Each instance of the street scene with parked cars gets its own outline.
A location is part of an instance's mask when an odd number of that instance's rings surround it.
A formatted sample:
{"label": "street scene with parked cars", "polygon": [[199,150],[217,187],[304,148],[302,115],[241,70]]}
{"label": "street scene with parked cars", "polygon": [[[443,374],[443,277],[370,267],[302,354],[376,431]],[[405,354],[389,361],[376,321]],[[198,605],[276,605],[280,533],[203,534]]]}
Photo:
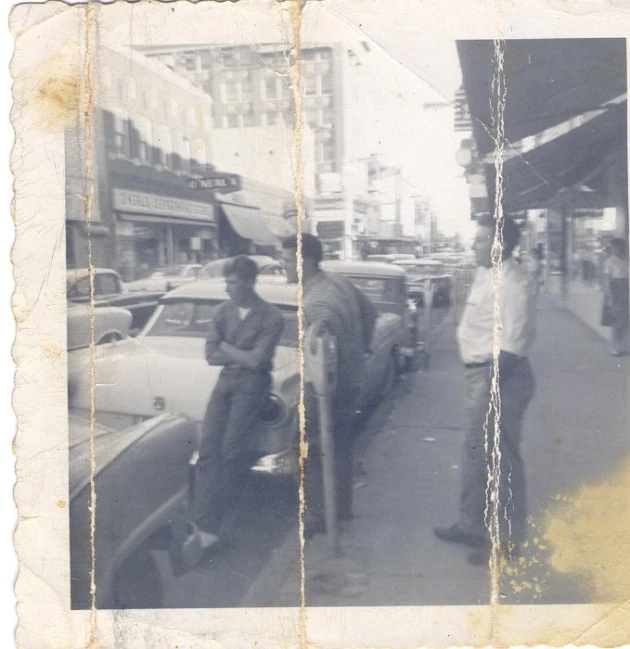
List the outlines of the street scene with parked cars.
{"label": "street scene with parked cars", "polygon": [[[392,57],[360,41],[308,43],[299,51],[304,63],[303,185],[296,200],[292,147],[294,107],[283,45],[136,45],[118,49],[103,45],[107,81],[94,108],[98,145],[91,166],[98,181],[99,218],[86,222],[82,164],[71,156],[84,134],[66,129],[66,263],[71,599],[73,609],[293,607],[306,595],[310,606],[465,605],[500,603],[577,603],[602,598],[599,568],[576,548],[574,564],[559,557],[558,523],[583,515],[569,507],[591,483],[613,476],[628,454],[627,213],[625,46],[613,38],[594,41],[517,41],[507,44],[505,66],[523,85],[504,117],[513,155],[504,161],[508,187],[497,205],[489,111],[492,41],[463,41],[442,47],[452,87],[438,94],[412,74],[408,91],[383,124],[381,102],[369,72],[386,81],[406,72]],[[560,89],[549,110],[532,98],[552,93],[552,76]],[[604,76],[587,66],[598,57],[612,66]],[[578,81],[584,73],[590,81],[581,102]]]}

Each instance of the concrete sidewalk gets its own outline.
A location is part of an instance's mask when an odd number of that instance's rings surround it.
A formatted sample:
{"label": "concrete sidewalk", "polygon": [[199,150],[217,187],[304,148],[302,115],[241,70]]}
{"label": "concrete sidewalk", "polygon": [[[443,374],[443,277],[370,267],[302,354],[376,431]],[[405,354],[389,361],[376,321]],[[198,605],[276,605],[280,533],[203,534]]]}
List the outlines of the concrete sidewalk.
{"label": "concrete sidewalk", "polygon": [[[433,341],[431,369],[411,376],[399,387],[388,417],[386,412],[358,441],[362,472],[355,483],[355,518],[342,529],[342,558],[330,561],[325,537],[319,536],[306,542],[306,602],[308,606],[372,606],[469,605],[488,603],[490,588],[488,568],[470,566],[466,561],[467,549],[438,541],[432,533],[433,526],[453,523],[457,518],[464,415],[464,382],[454,340],[455,318],[452,313]],[[505,603],[565,603],[588,602],[591,598],[590,583],[553,571],[550,561],[553,549],[544,542],[545,511],[563,498],[568,501],[582,485],[602,480],[629,455],[629,359],[609,357],[605,342],[570,312],[559,307],[551,296],[543,294],[539,301],[538,335],[531,360],[537,383],[536,395],[525,418],[523,450],[528,480],[528,499],[532,518],[530,543],[519,563],[505,571],[500,594]],[[298,606],[300,578],[297,526],[253,584],[243,606]]]}

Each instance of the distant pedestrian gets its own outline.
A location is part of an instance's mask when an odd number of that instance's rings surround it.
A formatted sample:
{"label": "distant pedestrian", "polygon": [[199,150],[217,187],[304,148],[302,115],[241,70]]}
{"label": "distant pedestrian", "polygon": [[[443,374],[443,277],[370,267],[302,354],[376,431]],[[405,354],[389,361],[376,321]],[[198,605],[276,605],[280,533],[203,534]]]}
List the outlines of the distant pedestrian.
{"label": "distant pedestrian", "polygon": [[611,241],[610,248],[610,253],[604,265],[604,311],[602,317],[602,325],[611,327],[611,355],[620,356],[628,353],[629,305],[629,273],[626,241],[620,238],[616,238]]}
{"label": "distant pedestrian", "polygon": [[[349,520],[352,516],[353,450],[353,422],[358,402],[365,353],[369,351],[377,313],[372,303],[346,278],[329,274],[319,269],[323,254],[322,243],[314,235],[302,234],[301,239],[303,292],[304,296],[303,311],[305,329],[317,322],[323,322],[337,341],[338,365],[336,388],[332,400],[333,433],[335,456],[335,471],[337,486],[337,512],[339,520]],[[306,434],[309,447],[305,470],[305,482],[306,502],[305,525],[307,536],[325,532],[325,522],[322,488],[322,458],[318,430],[317,403],[312,385],[307,380],[305,399],[306,417]],[[288,280],[292,284],[298,282],[297,235],[283,240],[283,258]]]}
{"label": "distant pedestrian", "polygon": [[229,503],[233,499],[247,467],[243,457],[249,446],[250,439],[268,396],[271,384],[272,360],[284,328],[284,319],[280,309],[262,299],[254,290],[258,270],[255,262],[245,256],[238,256],[226,264],[224,271],[227,292],[230,299],[217,308],[209,327],[205,350],[207,362],[213,366],[223,366],[209,401],[204,421],[196,475],[193,514],[194,532],[204,550],[217,543],[220,523]]}
{"label": "distant pedestrian", "polygon": [[[505,219],[502,228],[501,274],[496,278],[493,267],[493,243],[495,235],[495,223],[489,219],[479,222],[474,247],[477,269],[457,331],[458,344],[467,382],[467,425],[462,470],[462,485],[459,520],[452,527],[435,527],[435,533],[441,540],[465,544],[473,548],[468,561],[474,564],[487,564],[490,555],[488,507],[489,487],[498,489],[499,539],[501,552],[508,556],[516,554],[526,532],[526,500],[524,466],[520,451],[522,419],[534,392],[534,379],[527,356],[535,335],[535,292],[527,272],[512,259],[512,252],[519,239],[519,229],[513,221]],[[497,449],[500,453],[500,479],[498,483],[491,470]],[[499,400],[491,399],[492,382],[495,377],[498,381]],[[497,375],[494,361],[495,337],[499,347]],[[500,423],[497,431],[494,426],[497,402],[500,409]],[[497,299],[501,328],[497,328],[495,318],[495,303]]]}

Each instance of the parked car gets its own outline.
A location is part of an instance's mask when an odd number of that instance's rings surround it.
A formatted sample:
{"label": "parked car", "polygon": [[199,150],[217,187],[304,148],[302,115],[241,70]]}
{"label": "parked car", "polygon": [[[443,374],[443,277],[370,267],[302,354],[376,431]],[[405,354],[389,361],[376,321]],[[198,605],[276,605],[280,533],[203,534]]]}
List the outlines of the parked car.
{"label": "parked car", "polygon": [[427,285],[431,286],[433,293],[433,304],[449,305],[451,301],[451,294],[453,286],[453,275],[447,271],[444,264],[440,261],[427,258],[413,260],[400,260],[393,263],[405,271],[407,275],[407,286],[410,297],[418,305],[424,305]]}
{"label": "parked car", "polygon": [[74,304],[68,301],[67,318],[67,350],[72,350],[89,346],[92,339],[91,329],[93,325],[93,339],[96,345],[124,339],[129,335],[132,321],[132,316],[129,310],[119,307],[102,306],[94,309],[87,304]]}
{"label": "parked car", "polygon": [[[90,609],[92,604],[90,590],[93,559],[96,605],[98,609],[155,608],[162,606],[162,589],[160,569],[153,553],[153,549],[172,550],[171,558],[177,559],[176,543],[186,535],[186,507],[190,492],[192,463],[198,444],[198,426],[183,416],[163,414],[123,431],[115,431],[97,424],[93,430],[88,420],[71,415],[69,421],[69,466],[71,594],[71,609]],[[91,517],[92,487],[96,498],[97,506],[94,510],[94,522]],[[97,464],[92,469],[92,456]]]}
{"label": "parked car", "polygon": [[345,276],[353,282],[375,305],[380,314],[393,314],[397,316],[398,336],[398,359],[401,370],[408,369],[414,364],[414,359],[419,355],[422,348],[417,339],[417,316],[415,307],[407,291],[405,272],[393,264],[379,262],[359,261],[352,262],[340,261],[324,261],[321,268],[328,272]]}
{"label": "parked car", "polygon": [[[165,295],[155,313],[139,336],[95,349],[95,372],[99,378],[94,395],[97,421],[116,429],[124,428],[164,411],[180,413],[199,423],[203,420],[207,403],[221,368],[207,365],[204,352],[205,338],[214,310],[227,299],[224,280],[199,280],[181,287]],[[286,327],[275,355],[271,393],[251,443],[252,465],[263,456],[281,456],[284,452],[297,446],[299,387],[299,375],[297,305],[297,286],[261,280],[257,284],[257,290],[264,299],[277,305],[285,315]],[[359,405],[364,407],[387,393],[394,384],[403,342],[403,333],[400,315],[392,312],[381,312],[377,320],[371,353],[367,359]],[[91,356],[85,349],[68,354],[69,379],[72,385],[70,407],[78,415],[85,416],[89,413],[92,397],[88,380]],[[267,463],[264,470],[270,473],[282,472],[284,468]]]}
{"label": "parked car", "polygon": [[199,272],[202,268],[202,264],[181,264],[157,269],[155,269],[145,278],[126,283],[125,286],[129,291],[158,291],[166,292],[184,284],[197,278]]}
{"label": "parked car", "polygon": [[[94,300],[95,307],[111,306],[124,307],[132,313],[132,331],[140,330],[148,320],[157,306],[159,298],[164,291],[142,292],[131,293],[127,288],[116,271],[109,269],[95,268],[93,272]],[[84,304],[89,303],[91,298],[90,275],[88,269],[73,269],[67,271],[67,299],[73,303]]]}
{"label": "parked car", "polygon": [[[282,278],[286,277],[284,269],[280,262],[268,256],[258,255],[248,255],[251,259],[255,261],[258,267],[258,271],[259,275],[268,276],[273,276]],[[222,278],[225,265],[234,259],[234,256],[209,262],[199,271],[199,278]]]}

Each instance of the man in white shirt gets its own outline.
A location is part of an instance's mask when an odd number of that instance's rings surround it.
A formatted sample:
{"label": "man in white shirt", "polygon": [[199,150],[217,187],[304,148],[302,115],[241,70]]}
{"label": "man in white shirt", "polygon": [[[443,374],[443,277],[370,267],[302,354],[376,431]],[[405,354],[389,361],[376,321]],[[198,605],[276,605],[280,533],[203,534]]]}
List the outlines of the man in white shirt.
{"label": "man in white shirt", "polygon": [[534,379],[527,356],[535,335],[536,292],[528,273],[513,259],[512,252],[518,243],[520,234],[517,226],[512,220],[505,218],[500,229],[497,245],[493,247],[496,228],[493,219],[480,220],[473,246],[478,266],[457,331],[457,341],[467,380],[467,427],[462,472],[462,487],[459,521],[452,526],[435,528],[435,534],[443,541],[462,543],[475,549],[469,556],[469,563],[487,565],[489,558],[489,530],[492,525],[490,499],[493,492],[498,492],[498,533],[501,552],[509,558],[515,556],[524,538],[526,525],[526,501],[524,468],[520,450],[520,442],[523,416],[534,392]]}

